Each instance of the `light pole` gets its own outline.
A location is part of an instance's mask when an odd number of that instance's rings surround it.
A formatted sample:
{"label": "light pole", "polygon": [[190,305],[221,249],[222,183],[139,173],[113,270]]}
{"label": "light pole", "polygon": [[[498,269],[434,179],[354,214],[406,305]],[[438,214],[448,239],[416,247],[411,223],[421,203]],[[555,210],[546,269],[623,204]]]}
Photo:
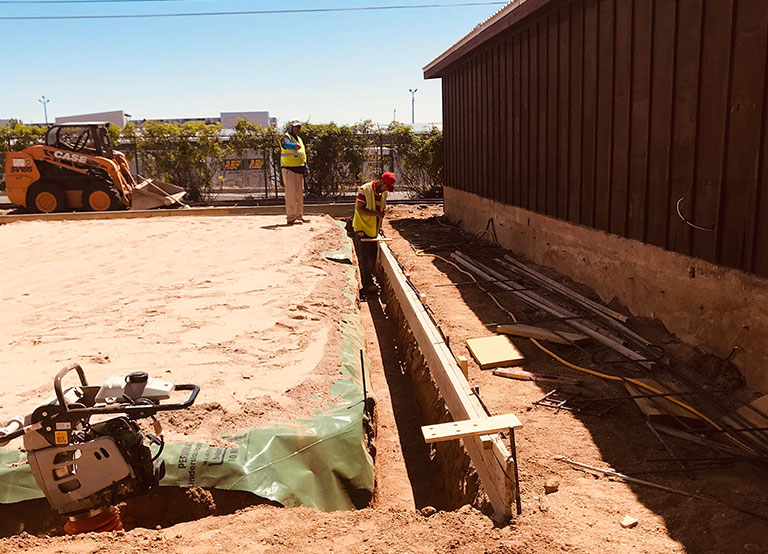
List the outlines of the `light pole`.
{"label": "light pole", "polygon": [[48,124],[47,107],[47,103],[51,101],[48,99],[43,95],[38,101],[42,104],[43,104],[44,109],[45,121],[46,127]]}
{"label": "light pole", "polygon": [[417,89],[409,89],[410,94],[411,92],[412,98],[412,126],[415,122],[415,93],[419,90]]}

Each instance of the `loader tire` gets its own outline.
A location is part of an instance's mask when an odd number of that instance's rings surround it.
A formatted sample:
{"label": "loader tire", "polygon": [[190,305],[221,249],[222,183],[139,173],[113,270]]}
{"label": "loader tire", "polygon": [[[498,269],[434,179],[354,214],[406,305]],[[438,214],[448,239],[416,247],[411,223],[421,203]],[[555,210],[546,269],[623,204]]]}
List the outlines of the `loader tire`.
{"label": "loader tire", "polygon": [[38,182],[31,185],[27,192],[27,210],[34,213],[51,213],[64,211],[67,207],[67,203],[65,194],[59,187],[43,182]]}
{"label": "loader tire", "polygon": [[120,209],[122,205],[118,194],[112,185],[98,184],[96,185],[90,185],[85,188],[82,195],[82,205],[85,210],[92,211],[112,211]]}

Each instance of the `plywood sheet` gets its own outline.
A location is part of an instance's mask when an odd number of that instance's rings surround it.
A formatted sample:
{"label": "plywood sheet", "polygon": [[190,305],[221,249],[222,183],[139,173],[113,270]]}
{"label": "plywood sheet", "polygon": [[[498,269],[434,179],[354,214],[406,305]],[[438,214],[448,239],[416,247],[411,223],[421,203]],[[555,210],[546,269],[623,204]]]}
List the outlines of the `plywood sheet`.
{"label": "plywood sheet", "polygon": [[503,335],[495,335],[487,337],[468,339],[467,345],[470,352],[482,369],[488,369],[505,366],[518,365],[524,361],[524,357],[513,344],[509,338]]}

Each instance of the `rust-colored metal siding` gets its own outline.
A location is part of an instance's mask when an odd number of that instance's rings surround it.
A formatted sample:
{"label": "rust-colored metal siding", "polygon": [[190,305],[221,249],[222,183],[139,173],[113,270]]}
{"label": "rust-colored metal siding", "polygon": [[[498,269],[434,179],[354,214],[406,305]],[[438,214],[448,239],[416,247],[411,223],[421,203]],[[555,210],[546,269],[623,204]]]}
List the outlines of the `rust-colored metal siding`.
{"label": "rust-colored metal siding", "polygon": [[[443,81],[446,184],[478,195],[768,277],[768,108],[768,0],[552,0],[523,20],[516,23],[439,71]],[[695,230],[677,217],[676,202],[685,197],[684,215],[700,226],[715,228],[714,232]]]}

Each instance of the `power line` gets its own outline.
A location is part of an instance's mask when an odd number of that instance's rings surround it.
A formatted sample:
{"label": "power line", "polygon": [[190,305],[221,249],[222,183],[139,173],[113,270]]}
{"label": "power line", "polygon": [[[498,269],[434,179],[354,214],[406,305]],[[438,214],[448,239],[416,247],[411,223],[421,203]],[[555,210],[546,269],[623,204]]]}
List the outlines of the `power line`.
{"label": "power line", "polygon": [[[241,15],[299,14],[304,13],[320,13],[393,10],[447,8],[496,5],[505,5],[509,2],[501,1],[481,1],[450,4],[433,4],[411,5],[381,6],[354,7],[344,8],[324,8],[302,9],[238,11],[226,12],[201,12],[158,14],[129,14],[95,15],[43,16],[8,16],[0,17],[0,20],[62,20],[107,19],[150,18],[214,16]],[[92,0],[86,0],[91,3],[106,3]],[[47,1],[53,3],[64,3],[51,0]],[[34,0],[41,3],[47,0]],[[173,1],[171,0],[154,0],[158,1]],[[22,2],[31,4],[36,2]]]}

